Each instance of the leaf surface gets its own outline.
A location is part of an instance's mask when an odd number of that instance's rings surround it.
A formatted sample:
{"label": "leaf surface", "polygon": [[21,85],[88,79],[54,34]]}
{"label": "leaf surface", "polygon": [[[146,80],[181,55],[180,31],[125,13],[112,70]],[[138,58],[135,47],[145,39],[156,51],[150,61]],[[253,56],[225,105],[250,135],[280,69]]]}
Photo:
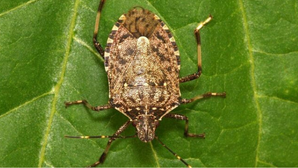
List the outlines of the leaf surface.
{"label": "leaf surface", "polygon": [[[173,112],[189,116],[189,128],[192,133],[206,133],[206,139],[187,138],[183,136],[184,122],[170,119],[163,119],[156,133],[163,142],[192,166],[224,167],[243,166],[273,167],[298,166],[298,132],[298,65],[298,24],[297,1],[291,0],[262,1],[258,0],[234,0],[228,1],[204,0],[174,1],[160,0],[107,0],[101,16],[98,40],[104,46],[113,25],[120,16],[134,6],[141,6],[157,14],[167,24],[175,38],[181,54],[181,77],[197,72],[197,51],[193,29],[210,14],[215,18],[201,30],[203,72],[201,78],[180,85],[183,98],[190,98],[209,91],[216,92],[226,91],[227,99],[212,98],[177,107]],[[108,90],[107,79],[102,59],[93,47],[92,38],[96,14],[99,1],[65,0],[26,0],[0,2],[0,65],[1,69],[0,82],[0,166],[52,167],[87,166],[98,160],[106,145],[108,139],[66,139],[63,135],[112,135],[128,118],[113,109],[96,113],[82,106],[72,106],[67,109],[64,108],[64,101],[86,99],[93,105],[105,105],[108,100]],[[152,167],[181,166],[184,165],[155,140],[146,144],[136,138],[115,140],[103,166],[148,166]],[[132,135],[136,132],[131,125],[122,135]]]}

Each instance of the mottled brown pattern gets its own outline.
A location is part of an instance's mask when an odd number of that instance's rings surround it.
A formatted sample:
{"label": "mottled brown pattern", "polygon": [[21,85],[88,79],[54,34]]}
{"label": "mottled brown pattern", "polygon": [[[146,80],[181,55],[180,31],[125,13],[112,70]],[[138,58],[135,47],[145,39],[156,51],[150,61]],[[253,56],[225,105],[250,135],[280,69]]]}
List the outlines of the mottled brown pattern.
{"label": "mottled brown pattern", "polygon": [[140,7],[136,7],[128,12],[127,14],[124,14],[125,18],[126,18],[124,24],[123,22],[124,27],[128,30],[137,38],[141,36],[143,36],[150,37],[153,32],[154,32],[155,28],[159,23],[158,20],[157,20],[154,18],[155,14],[151,13],[151,12]]}
{"label": "mottled brown pattern", "polygon": [[[178,49],[173,37],[167,27],[163,27],[164,23],[155,15],[149,11],[141,8],[135,8],[123,15],[115,25],[109,37],[108,44],[106,48],[105,59],[106,70],[108,74],[110,97],[110,104],[128,117],[133,121],[139,114],[152,114],[156,120],[161,119],[165,114],[169,112],[180,104],[179,76],[180,62]],[[140,42],[139,45],[143,45],[138,50],[138,38]],[[143,36],[147,38],[142,39]]]}

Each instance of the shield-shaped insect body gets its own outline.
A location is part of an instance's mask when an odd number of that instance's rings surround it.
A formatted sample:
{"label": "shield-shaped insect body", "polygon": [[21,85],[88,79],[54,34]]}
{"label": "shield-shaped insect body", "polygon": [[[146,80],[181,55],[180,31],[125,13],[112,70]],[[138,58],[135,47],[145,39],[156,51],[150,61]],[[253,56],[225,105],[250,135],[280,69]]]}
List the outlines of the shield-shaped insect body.
{"label": "shield-shaped insect body", "polygon": [[137,7],[131,10],[126,14],[122,15],[113,28],[110,34],[104,56],[105,62],[105,68],[108,74],[109,88],[109,104],[129,118],[137,128],[137,134],[140,139],[145,142],[153,140],[155,136],[155,129],[159,122],[164,116],[181,103],[179,85],[179,73],[180,65],[179,52],[174,39],[166,25],[160,20],[158,16],[145,9]]}

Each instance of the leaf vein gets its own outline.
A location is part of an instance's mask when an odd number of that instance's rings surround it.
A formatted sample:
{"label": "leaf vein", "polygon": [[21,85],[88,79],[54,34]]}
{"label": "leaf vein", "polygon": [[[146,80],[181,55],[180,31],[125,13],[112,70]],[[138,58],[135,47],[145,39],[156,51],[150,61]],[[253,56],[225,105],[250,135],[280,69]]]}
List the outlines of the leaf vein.
{"label": "leaf vein", "polygon": [[97,53],[99,52],[97,52],[93,49],[94,48],[90,46],[85,42],[79,38],[74,36],[73,39],[78,43],[85,47],[95,55],[98,57],[96,58],[98,58],[102,61],[104,61],[102,57]]}
{"label": "leaf vein", "polygon": [[254,168],[255,166],[256,168],[259,156],[260,143],[262,134],[262,114],[258,100],[257,92],[256,83],[255,79],[254,74],[255,69],[254,64],[253,50],[250,38],[249,26],[248,23],[246,13],[243,2],[243,0],[238,0],[238,4],[240,9],[241,15],[242,13],[243,27],[245,36],[245,40],[247,47],[249,57],[251,66],[250,71],[251,79],[251,83],[253,91],[253,99],[255,103],[254,103],[256,107],[257,113],[257,120],[259,127],[258,132],[258,136],[256,150],[256,156]]}
{"label": "leaf vein", "polygon": [[72,15],[71,23],[69,29],[68,36],[65,53],[61,69],[60,78],[54,90],[55,94],[52,102],[51,113],[50,111],[50,116],[47,122],[48,123],[46,129],[45,128],[45,133],[41,143],[42,145],[39,156],[39,160],[38,167],[41,167],[45,160],[45,156],[46,148],[48,142],[48,138],[50,133],[51,128],[54,117],[54,115],[56,111],[55,107],[58,99],[58,95],[63,82],[66,69],[67,65],[68,58],[70,54],[71,45],[74,34],[74,29],[76,21],[79,3],[80,3],[80,0],[76,0],[74,4],[73,17]]}
{"label": "leaf vein", "polygon": [[37,1],[39,0],[31,0],[27,2],[17,6],[13,8],[3,12],[4,13],[0,13],[0,17],[2,17],[2,16],[14,11],[18,9],[28,5]]}
{"label": "leaf vein", "polygon": [[279,97],[267,95],[257,95],[259,99],[260,98],[269,98],[279,100],[279,101],[283,101],[289,103],[293,103],[297,105],[298,105],[298,102],[297,102],[290,100]]}
{"label": "leaf vein", "polygon": [[292,51],[285,53],[269,53],[264,51],[256,50],[252,50],[253,52],[258,53],[259,53],[270,56],[283,56],[293,54],[298,54],[298,51]]}
{"label": "leaf vein", "polygon": [[276,166],[271,163],[270,163],[263,161],[259,160],[257,161],[263,164],[265,164],[271,167],[278,167]]}
{"label": "leaf vein", "polygon": [[150,144],[150,147],[153,153],[153,155],[156,161],[157,167],[160,167],[158,157],[156,152],[152,144],[152,142],[148,143]]}
{"label": "leaf vein", "polygon": [[22,104],[21,104],[18,106],[8,111],[1,115],[0,114],[0,118],[2,118],[14,112],[15,110],[16,112],[19,108],[23,108],[22,107],[31,103],[43,97],[51,94],[54,93],[53,90],[50,91],[35,97],[30,100],[25,102]]}

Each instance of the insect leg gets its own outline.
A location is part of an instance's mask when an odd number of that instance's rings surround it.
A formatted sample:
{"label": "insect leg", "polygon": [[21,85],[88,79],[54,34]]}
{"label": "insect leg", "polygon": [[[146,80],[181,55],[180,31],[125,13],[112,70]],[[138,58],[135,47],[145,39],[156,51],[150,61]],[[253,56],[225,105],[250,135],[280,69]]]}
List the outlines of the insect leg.
{"label": "insect leg", "polygon": [[66,108],[71,105],[76,104],[83,104],[90,109],[94,111],[98,111],[102,110],[109,109],[111,108],[110,104],[108,104],[101,106],[92,106],[85,100],[76,100],[78,101],[66,102],[65,101],[65,106]]}
{"label": "insect leg", "polygon": [[206,24],[211,21],[212,17],[211,14],[206,20],[198,24],[197,28],[194,31],[194,32],[196,39],[197,45],[198,61],[198,72],[195,73],[187,76],[183,77],[180,78],[179,81],[181,83],[193,80],[199,78],[201,74],[202,70],[201,52],[201,42],[199,30]]}
{"label": "insect leg", "polygon": [[216,93],[208,92],[207,93],[200,95],[197,96],[190,99],[183,99],[182,98],[181,103],[185,104],[190,103],[197,100],[211,97],[219,97],[217,96],[225,98],[226,97],[226,93],[224,92],[220,93]]}
{"label": "insect leg", "polygon": [[97,37],[99,25],[100,17],[103,6],[105,2],[105,0],[101,0],[98,8],[96,19],[94,32],[93,37],[93,42],[95,47],[99,53],[102,57],[103,59],[104,57],[104,50],[100,44],[97,40]]}
{"label": "insect leg", "polygon": [[[112,142],[117,138],[112,138],[114,137],[110,138],[108,142],[105,150],[102,154],[98,161],[89,166],[90,167],[94,167],[98,165],[103,163],[104,162],[110,147]],[[115,137],[119,136],[119,134],[121,134],[127,127],[131,122],[132,121],[128,121],[120,127],[113,135]]]}
{"label": "insect leg", "polygon": [[135,133],[135,135],[129,136],[120,136],[122,135],[118,136],[113,136],[115,135],[109,136],[102,135],[96,136],[70,136],[66,135],[65,138],[69,138],[84,139],[101,138],[99,139],[109,138],[120,139],[133,138],[137,136]]}
{"label": "insect leg", "polygon": [[196,137],[205,138],[205,134],[204,133],[202,134],[197,134],[189,133],[188,130],[188,121],[189,123],[188,117],[184,116],[185,115],[177,114],[170,113],[166,115],[164,116],[168,118],[180,119],[178,120],[183,120],[185,121],[185,125],[184,134],[186,137]]}
{"label": "insect leg", "polygon": [[191,165],[190,165],[185,161],[178,155],[174,152],[161,141],[160,141],[158,137],[156,135],[155,139],[163,146],[170,152],[179,160],[183,162],[183,164],[184,164],[189,168],[191,168]]}

